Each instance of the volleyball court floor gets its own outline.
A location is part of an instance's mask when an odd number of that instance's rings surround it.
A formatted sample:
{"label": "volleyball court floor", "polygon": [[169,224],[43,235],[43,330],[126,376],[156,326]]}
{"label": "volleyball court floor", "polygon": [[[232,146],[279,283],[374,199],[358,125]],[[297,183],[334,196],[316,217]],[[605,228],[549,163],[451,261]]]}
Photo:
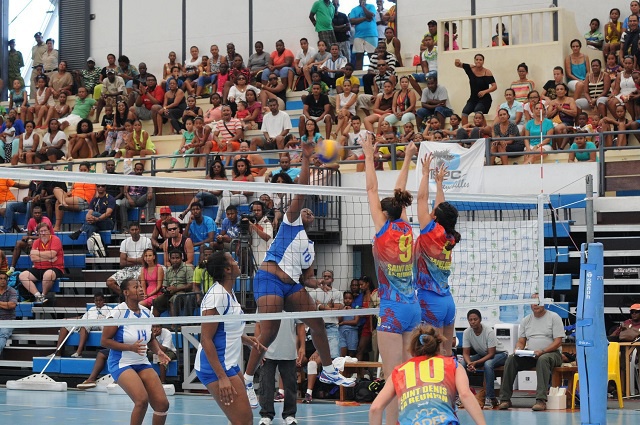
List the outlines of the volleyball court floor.
{"label": "volleyball court floor", "polygon": [[[132,403],[126,395],[109,395],[105,393],[70,390],[65,392],[22,391],[2,389],[0,391],[0,424],[10,425],[89,424],[129,424]],[[488,424],[555,425],[580,425],[580,411],[559,411],[531,412],[530,407],[534,401],[530,398],[513,398],[514,405],[523,407],[504,411],[483,411]],[[198,394],[169,396],[171,405],[166,425],[227,424],[226,419],[211,397]],[[338,406],[331,402],[315,402],[311,404],[298,404],[297,420],[299,424],[322,425],[352,425],[368,423],[368,405],[352,406]],[[617,409],[617,402],[610,402],[607,412],[607,425],[640,424],[640,400],[627,400],[623,410]],[[459,416],[462,425],[474,423],[465,411],[461,410]],[[276,402],[276,418],[273,425],[283,423],[281,417],[282,405]],[[258,411],[254,409],[254,424],[258,424],[259,418]],[[149,410],[144,423],[151,424],[151,410]]]}

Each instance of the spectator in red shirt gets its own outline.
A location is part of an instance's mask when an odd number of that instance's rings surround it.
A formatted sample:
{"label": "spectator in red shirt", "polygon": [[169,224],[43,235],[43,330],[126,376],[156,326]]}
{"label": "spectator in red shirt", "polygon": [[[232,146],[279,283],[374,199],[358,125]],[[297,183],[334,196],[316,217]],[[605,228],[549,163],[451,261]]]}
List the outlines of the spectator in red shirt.
{"label": "spectator in red shirt", "polygon": [[34,240],[38,239],[38,234],[36,230],[37,226],[41,223],[46,223],[53,234],[53,226],[49,218],[43,215],[42,207],[36,205],[32,210],[32,218],[30,218],[27,224],[27,235],[23,236],[21,240],[17,241],[16,246],[14,247],[11,265],[8,271],[8,275],[15,273],[15,268],[22,252],[30,254],[31,247]]}
{"label": "spectator in red shirt", "polygon": [[[52,234],[51,226],[46,223],[42,222],[36,228],[40,239],[35,240],[32,245],[30,256],[33,263],[33,267],[19,274],[19,279],[23,287],[32,294],[34,295],[37,303],[43,303],[47,301],[46,295],[53,285],[55,280],[59,279],[63,275],[64,261],[64,254],[61,241],[58,237]],[[42,294],[38,289],[35,283],[42,280]]]}
{"label": "spectator in red shirt", "polygon": [[161,107],[163,104],[165,92],[161,86],[157,84],[157,80],[155,76],[150,73],[146,78],[146,86],[140,84],[140,94],[137,98],[134,106],[129,108],[128,120],[133,120],[137,119],[144,120],[152,120],[152,114],[151,110],[154,105],[158,105]]}
{"label": "spectator in red shirt", "polygon": [[294,81],[293,77],[294,73],[294,69],[292,68],[295,55],[290,50],[285,48],[284,42],[281,40],[276,41],[276,50],[271,53],[268,66],[262,73],[262,84],[267,84],[269,75],[274,74],[279,76],[284,86],[291,89]]}

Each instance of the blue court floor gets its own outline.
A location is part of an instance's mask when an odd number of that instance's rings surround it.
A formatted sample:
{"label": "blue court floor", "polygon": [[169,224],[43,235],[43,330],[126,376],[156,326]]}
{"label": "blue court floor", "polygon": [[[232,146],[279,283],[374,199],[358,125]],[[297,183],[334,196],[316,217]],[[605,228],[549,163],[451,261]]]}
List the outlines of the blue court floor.
{"label": "blue court floor", "polygon": [[[109,395],[105,393],[70,390],[66,392],[50,392],[9,390],[2,388],[0,392],[0,425],[34,425],[65,424],[69,425],[102,424],[129,424],[132,403],[126,395]],[[227,424],[226,419],[211,397],[203,395],[188,394],[169,397],[171,406],[166,425]],[[534,413],[530,409],[534,399],[513,399],[514,405],[524,407],[503,411],[484,411],[488,424],[550,425],[580,425],[580,411],[551,411]],[[297,417],[299,424],[322,425],[352,425],[368,423],[368,406],[340,406],[327,402],[319,402],[311,404],[299,404]],[[640,401],[625,401],[625,410],[619,410],[616,403],[610,403],[607,413],[607,425],[640,424]],[[461,410],[458,415],[462,424],[472,424],[472,421],[465,411]],[[278,415],[283,408],[276,403],[277,416],[274,424],[283,423]],[[151,413],[148,411],[144,424],[151,424]],[[259,422],[259,414],[254,410],[254,424]]]}

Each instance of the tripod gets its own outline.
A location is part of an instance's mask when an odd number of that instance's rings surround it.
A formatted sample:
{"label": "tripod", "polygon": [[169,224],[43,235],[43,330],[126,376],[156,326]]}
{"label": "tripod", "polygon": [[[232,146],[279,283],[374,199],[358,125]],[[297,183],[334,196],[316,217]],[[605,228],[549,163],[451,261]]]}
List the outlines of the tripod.
{"label": "tripod", "polygon": [[254,273],[258,266],[255,260],[250,241],[250,235],[241,235],[236,239],[232,240],[231,245],[231,250],[237,252],[238,262],[241,273],[239,277],[240,281],[240,303],[243,307],[246,306],[247,292],[247,282],[251,280]]}

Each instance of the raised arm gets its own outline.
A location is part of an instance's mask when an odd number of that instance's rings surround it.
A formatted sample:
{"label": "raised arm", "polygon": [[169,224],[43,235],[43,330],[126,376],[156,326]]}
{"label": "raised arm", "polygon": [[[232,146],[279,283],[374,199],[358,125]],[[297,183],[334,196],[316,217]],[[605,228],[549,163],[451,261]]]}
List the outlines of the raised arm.
{"label": "raised arm", "polygon": [[433,158],[431,154],[429,154],[421,160],[422,164],[422,177],[419,185],[417,202],[418,216],[420,229],[424,228],[431,220],[429,206],[429,194],[430,166]]}
{"label": "raised arm", "polygon": [[[302,160],[300,172],[298,179],[298,184],[303,185],[309,185],[310,169],[310,158],[313,154],[314,148],[314,143],[311,141],[301,143],[302,151]],[[301,210],[303,209],[305,201],[305,194],[296,194],[293,198],[287,211],[287,219],[292,223],[298,219]]]}
{"label": "raised arm", "polygon": [[368,133],[362,144],[363,151],[365,156],[365,167],[366,187],[370,210],[375,228],[377,234],[380,230],[387,220],[387,219],[382,209],[378,192],[378,185],[377,176],[375,171],[374,156],[375,149],[373,145],[374,134]]}

